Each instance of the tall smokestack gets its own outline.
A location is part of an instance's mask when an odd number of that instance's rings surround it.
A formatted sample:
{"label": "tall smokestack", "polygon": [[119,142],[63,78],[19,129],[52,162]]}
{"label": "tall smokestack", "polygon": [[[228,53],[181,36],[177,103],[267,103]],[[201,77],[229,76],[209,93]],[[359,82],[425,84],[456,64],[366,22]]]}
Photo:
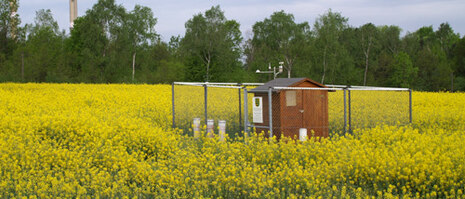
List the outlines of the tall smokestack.
{"label": "tall smokestack", "polygon": [[73,28],[74,24],[74,21],[77,17],[77,0],[70,0],[70,28]]}

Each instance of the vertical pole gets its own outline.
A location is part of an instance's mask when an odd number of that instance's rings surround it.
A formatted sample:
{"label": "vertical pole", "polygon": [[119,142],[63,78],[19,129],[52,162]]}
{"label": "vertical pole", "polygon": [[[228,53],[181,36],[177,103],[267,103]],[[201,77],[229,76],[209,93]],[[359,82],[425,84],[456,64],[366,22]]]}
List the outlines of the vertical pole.
{"label": "vertical pole", "polygon": [[344,104],[344,125],[343,130],[345,135],[347,132],[347,104],[346,100],[347,102],[346,97],[347,90],[345,87],[343,90],[343,94],[344,100],[343,98]]}
{"label": "vertical pole", "polygon": [[409,89],[409,121],[411,124],[413,120],[412,113],[412,89]]}
{"label": "vertical pole", "polygon": [[271,139],[273,136],[273,131],[272,114],[272,89],[273,88],[269,87],[268,93],[269,115],[269,123],[270,135],[269,135]]}
{"label": "vertical pole", "polygon": [[273,79],[276,79],[276,67],[273,67]]}
{"label": "vertical pole", "polygon": [[204,112],[205,116],[205,123],[207,126],[208,116],[207,107],[208,103],[207,99],[208,97],[207,84],[204,84],[204,108],[205,114]]}
{"label": "vertical pole", "polygon": [[174,87],[175,85],[173,81],[172,86],[172,127],[174,128],[176,127],[175,122],[175,96]]}
{"label": "vertical pole", "polygon": [[352,133],[352,129],[351,116],[351,92],[349,88],[348,93],[348,119],[349,133],[353,134]]}
{"label": "vertical pole", "polygon": [[248,93],[247,88],[244,88],[244,134],[247,135],[248,133]]}
{"label": "vertical pole", "polygon": [[238,97],[239,101],[238,99],[239,103],[238,106],[239,124],[238,122],[239,126],[239,129],[241,129],[242,116],[241,109],[241,88],[239,88],[238,91]]}

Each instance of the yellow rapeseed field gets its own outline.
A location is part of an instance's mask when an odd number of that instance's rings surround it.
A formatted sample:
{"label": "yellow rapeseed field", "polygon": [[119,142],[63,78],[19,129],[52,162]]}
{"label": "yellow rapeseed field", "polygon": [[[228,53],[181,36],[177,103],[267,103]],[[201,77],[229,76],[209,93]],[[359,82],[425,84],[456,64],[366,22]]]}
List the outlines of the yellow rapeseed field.
{"label": "yellow rapeseed field", "polygon": [[[220,142],[216,139],[202,137],[197,140],[178,130],[171,129],[171,87],[167,85],[100,85],[78,84],[24,84],[2,83],[0,89],[0,198],[130,198],[362,198],[465,198],[465,93],[439,93],[413,92],[414,123],[410,125],[380,125],[373,128],[355,129],[353,135],[332,137],[321,141],[309,141],[301,143],[264,140],[255,136]],[[380,108],[379,96],[359,96],[377,103],[365,104],[373,116],[360,118],[371,118],[376,123],[376,116],[393,117],[399,113],[393,108]],[[228,100],[211,102],[220,106]]]}

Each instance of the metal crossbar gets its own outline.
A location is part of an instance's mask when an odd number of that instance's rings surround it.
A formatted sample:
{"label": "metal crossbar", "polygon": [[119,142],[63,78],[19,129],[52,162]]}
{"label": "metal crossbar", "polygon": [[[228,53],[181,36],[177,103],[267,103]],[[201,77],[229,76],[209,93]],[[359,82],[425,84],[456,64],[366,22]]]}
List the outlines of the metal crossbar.
{"label": "metal crossbar", "polygon": [[263,83],[229,83],[211,82],[174,82],[175,85],[199,85],[203,86],[204,85],[208,85],[210,88],[210,85],[214,86],[215,85],[226,85],[243,86],[260,86],[265,84]]}
{"label": "metal crossbar", "polygon": [[407,88],[403,88],[389,87],[385,87],[367,86],[360,86],[342,85],[324,85],[331,88],[345,88],[351,90],[370,90],[377,91],[375,90],[384,91],[407,91],[411,89]]}
{"label": "metal crossbar", "polygon": [[400,88],[380,87],[370,87],[360,86],[357,86],[353,87],[331,87],[327,88],[315,87],[272,87],[273,89],[280,90],[325,90],[332,91],[341,90],[348,89],[346,90],[373,91],[408,91],[411,89],[407,88]]}
{"label": "metal crossbar", "polygon": [[206,86],[208,87],[223,88],[235,88],[240,89],[243,87],[235,86],[229,86],[213,85],[209,85],[193,84],[175,84],[178,85],[184,85],[193,86],[202,87]]}

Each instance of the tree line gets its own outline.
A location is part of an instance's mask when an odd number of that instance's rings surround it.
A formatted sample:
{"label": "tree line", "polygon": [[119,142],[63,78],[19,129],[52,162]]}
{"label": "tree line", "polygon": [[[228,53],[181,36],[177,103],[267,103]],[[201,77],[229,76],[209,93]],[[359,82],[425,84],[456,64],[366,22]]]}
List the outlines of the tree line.
{"label": "tree line", "polygon": [[308,77],[324,84],[333,84],[408,87],[418,90],[439,91],[448,91],[465,90],[465,38],[456,33],[448,23],[443,23],[435,30],[430,26],[425,26],[401,36],[401,28],[393,25],[376,26],[370,22],[359,27],[350,26],[347,18],[331,9],[318,16],[312,24],[308,22],[298,23],[290,12],[278,11],[253,25],[252,30],[243,37],[239,23],[235,20],[226,18],[220,6],[215,6],[203,13],[196,14],[185,23],[185,34],[181,36],[172,36],[168,42],[162,42],[155,28],[157,20],[150,8],[144,6],[136,5],[133,10],[127,10],[113,0],[100,0],[83,15],[76,19],[69,35],[60,29],[50,10],[38,10],[33,24],[20,25],[20,18],[11,11],[19,6],[18,1],[1,1],[0,6],[0,82],[56,82],[115,83],[169,83],[174,81],[245,82],[264,82],[272,79],[272,75],[256,74],[256,70],[268,70],[268,65],[277,66],[279,62],[284,62],[284,72],[278,77]]}

